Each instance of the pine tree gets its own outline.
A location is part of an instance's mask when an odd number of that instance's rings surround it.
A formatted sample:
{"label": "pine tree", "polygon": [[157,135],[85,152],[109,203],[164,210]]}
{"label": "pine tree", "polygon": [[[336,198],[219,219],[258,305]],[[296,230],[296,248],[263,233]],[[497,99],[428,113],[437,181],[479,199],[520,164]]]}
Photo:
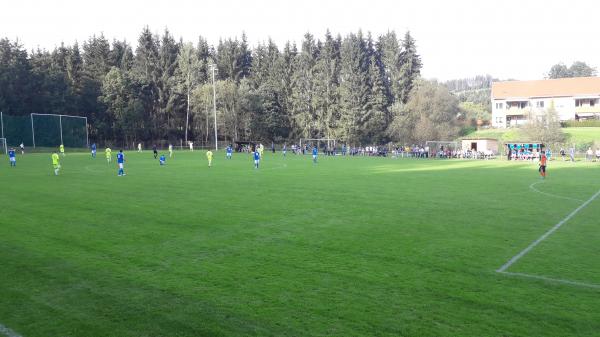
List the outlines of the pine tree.
{"label": "pine tree", "polygon": [[196,51],[191,43],[187,43],[181,48],[177,59],[178,65],[178,74],[182,88],[186,95],[186,108],[185,131],[184,136],[185,142],[187,145],[188,139],[189,119],[190,113],[190,107],[191,93],[195,86],[199,84],[200,68],[201,64]]}
{"label": "pine tree", "polygon": [[316,136],[315,129],[316,110],[315,91],[315,81],[314,74],[316,61],[319,51],[313,36],[308,32],[304,37],[301,50],[296,59],[293,76],[292,107],[291,116],[297,136],[306,138]]}
{"label": "pine tree", "polygon": [[402,42],[402,50],[399,59],[400,68],[399,75],[399,82],[400,86],[399,91],[399,97],[402,103],[406,103],[408,99],[414,83],[416,79],[420,77],[420,70],[422,66],[421,60],[416,50],[416,43],[408,30]]}
{"label": "pine tree", "polygon": [[315,66],[315,97],[318,133],[320,137],[334,138],[338,120],[340,115],[339,98],[340,52],[340,42],[341,38],[334,39],[328,29]]}
{"label": "pine tree", "polygon": [[356,142],[360,141],[360,135],[362,128],[361,122],[366,112],[370,90],[368,69],[369,61],[369,53],[361,31],[357,34],[351,34],[345,37],[342,43],[341,53],[340,92],[340,101],[342,109],[340,133],[347,142]]}

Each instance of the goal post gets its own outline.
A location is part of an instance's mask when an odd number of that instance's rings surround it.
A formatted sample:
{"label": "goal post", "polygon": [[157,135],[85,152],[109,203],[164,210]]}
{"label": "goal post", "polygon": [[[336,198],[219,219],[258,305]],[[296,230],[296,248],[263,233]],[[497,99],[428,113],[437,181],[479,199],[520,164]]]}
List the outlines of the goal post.
{"label": "goal post", "polygon": [[311,143],[317,143],[317,148],[320,149],[321,147],[321,143],[325,144],[327,149],[331,149],[336,147],[336,139],[332,138],[301,138],[300,141],[300,147],[302,148],[303,144],[305,145]]}
{"label": "goal post", "polygon": [[43,114],[33,113],[30,115],[31,123],[31,130],[33,147],[55,147],[62,144],[67,147],[78,148],[85,148],[89,147],[89,142],[87,117],[55,114]]}
{"label": "goal post", "polygon": [[0,154],[6,155],[8,152],[8,150],[6,138],[0,138]]}
{"label": "goal post", "polygon": [[434,156],[441,151],[453,151],[460,150],[461,146],[460,142],[456,141],[428,141],[425,144],[427,148],[428,146],[429,156]]}

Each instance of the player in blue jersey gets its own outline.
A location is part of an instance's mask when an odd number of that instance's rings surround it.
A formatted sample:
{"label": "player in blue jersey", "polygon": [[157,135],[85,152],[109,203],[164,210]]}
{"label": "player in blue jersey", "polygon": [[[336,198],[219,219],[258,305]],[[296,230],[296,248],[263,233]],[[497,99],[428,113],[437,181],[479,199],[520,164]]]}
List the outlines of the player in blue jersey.
{"label": "player in blue jersey", "polygon": [[226,150],[226,158],[228,159],[232,159],[232,154],[233,150],[231,145],[228,145],[227,149]]}
{"label": "player in blue jersey", "polygon": [[260,153],[258,149],[255,149],[253,156],[254,158],[254,163],[255,169],[258,169],[259,167],[260,157],[261,159]]}
{"label": "player in blue jersey", "polygon": [[122,148],[117,155],[117,161],[119,168],[118,172],[118,176],[125,176],[124,167],[125,158]]}
{"label": "player in blue jersey", "polygon": [[163,154],[162,153],[159,159],[159,162],[161,166],[165,165],[166,161],[165,155]]}
{"label": "player in blue jersey", "polygon": [[317,164],[318,151],[317,146],[314,146],[312,151],[313,163]]}
{"label": "player in blue jersey", "polygon": [[8,152],[9,160],[11,168],[12,167],[16,167],[16,153],[14,148],[11,148]]}
{"label": "player in blue jersey", "polygon": [[93,158],[96,158],[96,149],[97,151],[96,145],[94,142],[91,146],[91,154]]}

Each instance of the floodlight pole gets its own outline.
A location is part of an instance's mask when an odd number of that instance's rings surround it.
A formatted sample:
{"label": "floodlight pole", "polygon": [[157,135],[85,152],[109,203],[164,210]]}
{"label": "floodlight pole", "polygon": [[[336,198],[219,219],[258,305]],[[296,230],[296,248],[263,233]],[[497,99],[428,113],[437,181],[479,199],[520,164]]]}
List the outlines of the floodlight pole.
{"label": "floodlight pole", "polygon": [[0,111],[0,118],[1,132],[1,136],[0,138],[4,138],[3,120],[3,113],[4,112]]}
{"label": "floodlight pole", "polygon": [[214,120],[214,124],[215,144],[215,151],[219,150],[218,149],[217,121],[216,110],[216,96],[215,77],[215,73],[217,69],[215,64],[210,64],[209,67],[212,73],[213,91],[213,102]]}

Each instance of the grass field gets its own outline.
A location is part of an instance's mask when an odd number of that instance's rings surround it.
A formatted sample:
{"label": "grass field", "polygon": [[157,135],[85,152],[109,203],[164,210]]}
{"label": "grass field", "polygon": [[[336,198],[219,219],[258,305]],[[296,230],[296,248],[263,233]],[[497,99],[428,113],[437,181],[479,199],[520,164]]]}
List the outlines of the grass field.
{"label": "grass field", "polygon": [[[600,127],[571,127],[562,129],[567,138],[567,142],[577,144],[588,143],[592,143],[596,142],[600,145]],[[494,138],[503,141],[516,141],[521,140],[522,136],[519,136],[519,130],[515,128],[509,129],[485,129],[479,130],[462,138],[471,137],[475,137]]]}
{"label": "grass field", "polygon": [[[254,171],[249,155],[237,154],[228,162],[219,151],[210,170],[203,151],[179,153],[162,168],[149,153],[127,153],[126,177],[118,177],[115,163],[109,166],[101,156],[94,160],[87,154],[67,154],[60,176],[53,176],[49,154],[32,154],[18,157],[17,168],[9,168],[7,159],[0,167],[0,324],[25,337],[44,336],[469,336],[598,336],[600,331],[600,197],[589,201],[600,188],[600,163],[550,163],[546,181],[539,180],[536,164],[499,161],[447,161],[377,158],[322,158],[315,166],[308,157],[266,154],[260,169]],[[589,204],[505,271],[513,274],[495,271],[588,200]]]}

